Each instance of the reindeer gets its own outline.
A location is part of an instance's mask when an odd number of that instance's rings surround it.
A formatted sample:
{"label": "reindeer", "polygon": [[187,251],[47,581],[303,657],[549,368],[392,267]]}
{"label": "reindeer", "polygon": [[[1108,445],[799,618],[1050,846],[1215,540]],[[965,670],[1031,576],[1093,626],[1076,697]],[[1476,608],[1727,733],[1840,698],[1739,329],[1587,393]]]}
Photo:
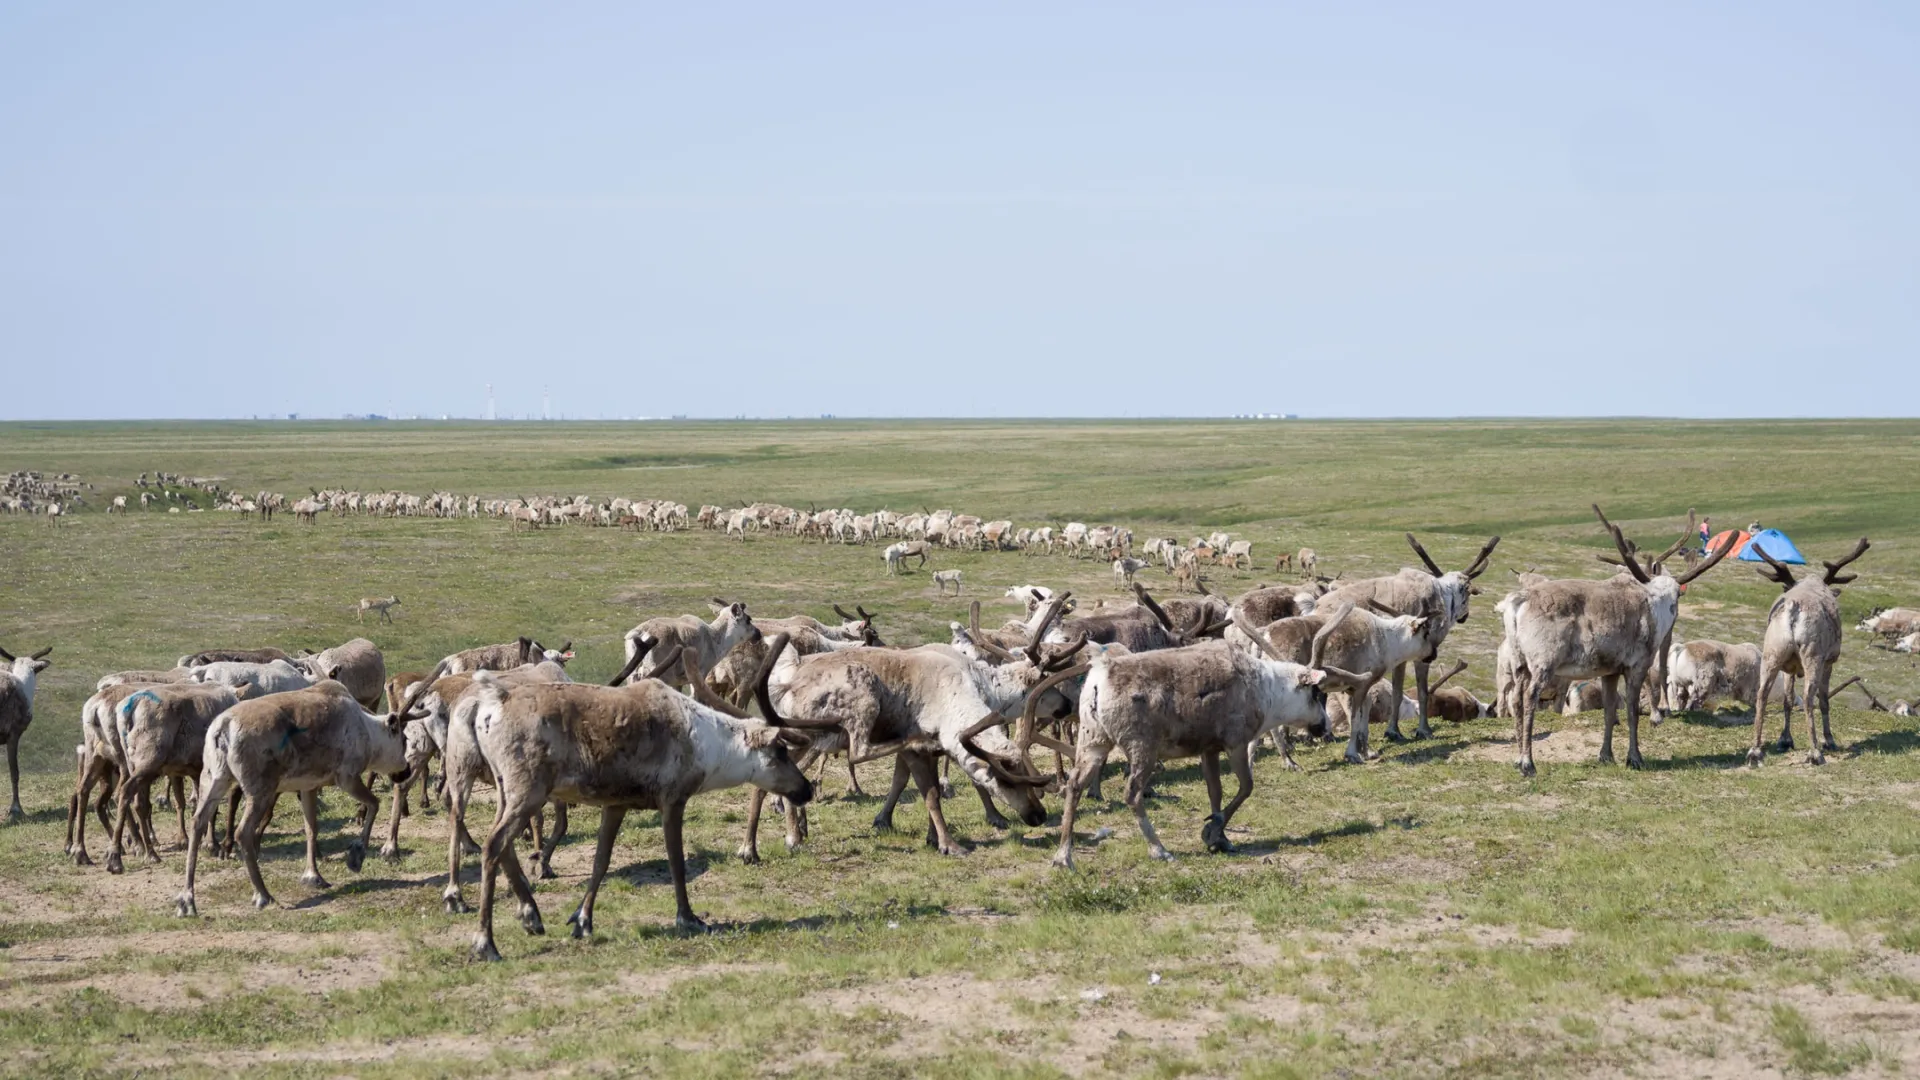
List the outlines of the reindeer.
{"label": "reindeer", "polygon": [[194,885],[202,837],[211,833],[212,814],[231,788],[238,785],[247,798],[246,818],[238,828],[237,840],[254,891],[253,905],[261,910],[273,903],[258,866],[259,844],[277,795],[290,791],[299,793],[307,840],[307,868],[300,881],[314,888],[329,889],[318,868],[318,798],[321,787],[336,784],[365,808],[360,834],[350,843],[345,860],[351,872],[360,870],[379,804],[362,778],[369,771],[399,773],[405,769],[405,724],[413,717],[411,700],[399,711],[381,715],[369,714],[343,685],[330,679],[308,689],[279,693],[241,702],[213,719],[205,739],[196,813],[189,841],[184,889],[176,899],[176,913],[183,917],[197,916]]}
{"label": "reindeer", "polygon": [[377,613],[385,623],[392,624],[390,609],[396,606],[401,602],[397,596],[388,596],[383,598],[376,597],[368,598],[362,598],[358,601],[357,608],[358,621],[364,623],[366,614],[371,611]]}
{"label": "reindeer", "polygon": [[[497,875],[503,868],[519,901],[521,922],[529,934],[544,934],[538,906],[513,850],[514,838],[549,799],[602,807],[601,824],[586,893],[569,921],[577,938],[592,936],[594,903],[625,814],[631,809],[658,809],[675,893],[677,929],[704,933],[707,925],[695,915],[688,899],[682,828],[687,801],[699,793],[749,784],[803,805],[812,798],[812,785],[788,757],[788,749],[808,744],[804,734],[747,718],[743,713],[694,700],[649,677],[626,683],[646,654],[634,654],[611,688],[577,684],[531,684],[508,691],[491,671],[474,674],[480,712],[474,724],[481,752],[498,779],[501,805],[482,854],[480,930],[473,945],[476,957],[498,961],[492,920]],[[691,646],[679,648],[680,673],[697,689],[705,684],[698,653]]]}
{"label": "reindeer", "polygon": [[[1469,619],[1470,596],[1477,591],[1472,582],[1486,571],[1489,559],[1502,538],[1496,535],[1486,542],[1473,562],[1462,571],[1444,572],[1410,532],[1404,537],[1427,569],[1404,568],[1395,575],[1359,580],[1333,589],[1315,601],[1319,606],[1349,602],[1361,607],[1378,604],[1395,613],[1423,616],[1431,647],[1425,658],[1415,661],[1414,674],[1420,708],[1415,738],[1425,738],[1431,735],[1427,706],[1429,667],[1452,627]],[[1391,672],[1394,698],[1401,697],[1405,684],[1405,666],[1401,663]],[[1384,733],[1390,741],[1403,741],[1396,716]]]}
{"label": "reindeer", "polygon": [[[1055,867],[1073,868],[1073,824],[1081,791],[1090,785],[1115,746],[1127,757],[1129,772],[1126,798],[1153,859],[1172,860],[1146,815],[1145,794],[1163,759],[1199,756],[1211,811],[1201,835],[1210,852],[1230,851],[1225,828],[1253,787],[1248,746],[1262,735],[1281,727],[1325,726],[1327,697],[1321,685],[1332,677],[1358,683],[1358,676],[1291,663],[1276,652],[1252,656],[1223,642],[1206,643],[1138,654],[1104,655],[1083,666],[1088,675],[1079,695],[1079,726],[1061,819],[1061,844],[1052,861]],[[1236,779],[1236,794],[1223,808],[1219,758],[1223,752]],[[1056,674],[1036,688],[1036,695],[1054,680],[1065,681],[1082,668]],[[1032,739],[1031,704],[1021,726],[1022,739]]]}
{"label": "reindeer", "polygon": [[[1261,652],[1318,670],[1331,670],[1324,661],[1335,661],[1339,670],[1358,674],[1342,680],[1347,690],[1347,710],[1351,725],[1345,760],[1360,765],[1378,756],[1369,750],[1370,691],[1373,683],[1398,666],[1415,659],[1432,660],[1433,648],[1427,615],[1395,615],[1392,610],[1375,602],[1371,611],[1356,609],[1352,601],[1344,601],[1321,612],[1279,620],[1264,628],[1253,628],[1240,619],[1234,627]],[[1389,711],[1397,719],[1397,707]],[[1390,700],[1401,698],[1397,691]]]}
{"label": "reindeer", "polygon": [[[1776,672],[1785,672],[1803,679],[1803,706],[1808,724],[1809,764],[1824,764],[1824,750],[1838,748],[1832,736],[1829,711],[1831,669],[1841,653],[1842,631],[1836,587],[1855,580],[1857,575],[1840,573],[1842,569],[1863,555],[1872,544],[1863,536],[1850,553],[1836,562],[1824,562],[1827,571],[1818,579],[1810,577],[1797,582],[1788,567],[1773,559],[1760,544],[1750,545],[1766,565],[1755,571],[1782,586],[1784,593],[1771,607],[1762,646],[1762,661],[1755,706],[1753,743],[1747,754],[1749,766],[1758,767],[1764,758],[1763,737],[1764,717],[1771,681]],[[1793,749],[1791,707],[1783,707],[1785,722],[1776,747],[1781,753]],[[1814,729],[1813,711],[1816,698],[1820,708],[1821,729]]]}
{"label": "reindeer", "polygon": [[7,817],[17,821],[25,815],[19,799],[18,749],[22,736],[33,720],[32,708],[38,675],[51,664],[45,658],[53,651],[51,646],[29,656],[18,658],[0,648],[0,659],[4,659],[11,667],[0,671],[0,738],[6,741],[12,798]]}
{"label": "reindeer", "polygon": [[1675,578],[1666,573],[1659,559],[1644,568],[1619,528],[1609,523],[1596,504],[1593,509],[1619,549],[1623,572],[1603,581],[1576,579],[1553,580],[1521,589],[1503,600],[1505,632],[1512,644],[1513,672],[1518,696],[1516,724],[1517,766],[1524,777],[1536,774],[1531,748],[1539,690],[1544,679],[1601,678],[1605,712],[1600,762],[1613,762],[1612,739],[1622,677],[1626,679],[1629,768],[1643,765],[1638,743],[1641,696],[1646,679],[1664,659],[1677,611],[1681,588],[1714,567],[1733,549],[1730,537],[1709,558]]}
{"label": "reindeer", "polygon": [[[800,658],[777,636],[770,648],[776,658],[770,677],[757,691],[762,714],[784,725],[840,732],[855,763],[892,753],[905,753],[909,771],[922,792],[929,811],[929,845],[950,856],[967,853],[951,837],[942,813],[940,788],[933,770],[934,754],[944,753],[972,780],[1032,827],[1045,823],[1040,794],[1054,779],[1031,772],[997,725],[1018,712],[1046,675],[1067,665],[1082,645],[1061,648],[1042,645],[1043,632],[1064,604],[1064,595],[1051,602],[1025,659],[992,668],[977,664],[949,646],[929,645],[907,650],[855,649]],[[749,812],[749,833],[757,823],[757,813]]]}
{"label": "reindeer", "polygon": [[[627,661],[659,646],[678,646],[684,650],[691,650],[704,677],[735,647],[758,633],[745,605],[714,598],[709,602],[716,618],[710,623],[703,623],[696,615],[650,618],[626,633],[624,640]],[[662,661],[654,670],[634,674],[635,679],[656,678],[669,671]],[[670,649],[662,649],[657,658],[671,655]]]}

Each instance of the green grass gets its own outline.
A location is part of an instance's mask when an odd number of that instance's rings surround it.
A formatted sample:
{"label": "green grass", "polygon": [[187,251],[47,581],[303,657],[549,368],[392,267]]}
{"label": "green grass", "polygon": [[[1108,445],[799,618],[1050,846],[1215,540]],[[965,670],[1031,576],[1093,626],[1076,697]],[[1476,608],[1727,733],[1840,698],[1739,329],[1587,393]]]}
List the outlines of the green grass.
{"label": "green grass", "polygon": [[[169,917],[182,856],[111,879],[60,854],[78,707],[98,675],[218,645],[334,643],[364,630],[402,670],[459,647],[526,634],[575,640],[582,677],[611,675],[623,630],[649,614],[700,611],[718,593],[771,616],[865,603],[890,643],[943,639],[965,604],[937,598],[924,571],[889,580],[874,548],[571,528],[517,534],[492,521],[324,519],[316,526],[136,512],[123,518],[84,512],[67,526],[0,516],[0,646],[55,649],[24,749],[27,822],[0,828],[0,1072],[520,1073],[903,1075],[1519,1075],[1898,1072],[1919,1062],[1920,769],[1914,725],[1843,698],[1833,720],[1843,749],[1818,770],[1777,754],[1758,772],[1739,768],[1750,728],[1740,714],[1684,716],[1644,733],[1645,771],[1600,766],[1568,745],[1595,732],[1598,717],[1544,718],[1540,776],[1524,781],[1508,764],[1506,721],[1451,725],[1362,769],[1339,764],[1337,748],[1305,748],[1300,776],[1262,760],[1229,857],[1203,855],[1198,768],[1176,762],[1152,813],[1179,862],[1152,864],[1124,805],[1093,804],[1080,834],[1112,828],[1070,876],[1047,869],[1054,828],[990,831],[965,792],[948,814],[974,854],[947,860],[923,849],[918,803],[902,803],[899,834],[873,834],[874,800],[845,798],[844,771],[830,771],[808,845],[790,856],[765,828],[760,867],[736,862],[744,796],[704,796],[688,814],[695,907],[725,930],[702,939],[675,938],[656,815],[630,815],[589,943],[523,936],[504,918],[499,967],[466,961],[473,919],[440,913],[445,818],[438,811],[406,821],[403,859],[349,874],[341,863],[348,807],[330,798],[323,847],[331,893],[298,887],[298,815],[284,807],[268,843],[268,884],[288,907],[254,914],[237,867],[204,874],[197,922]],[[0,470],[76,471],[102,504],[145,469],[227,477],[240,490],[322,487],[671,497],[683,501],[954,508],[1023,523],[1122,521],[1144,536],[1223,528],[1254,540],[1257,557],[1314,546],[1324,572],[1385,573],[1412,560],[1399,533],[1412,529],[1443,564],[1462,564],[1490,532],[1505,536],[1472,618],[1448,642],[1477,692],[1491,689],[1494,601],[1514,567],[1590,576],[1604,547],[1589,501],[1649,545],[1672,539],[1691,504],[1727,527],[1756,519],[1788,531],[1816,561],[1866,533],[1876,541],[1842,600],[1847,619],[1920,595],[1919,424],[1601,422],[444,425],[281,424],[0,425]],[[1689,589],[1679,635],[1754,641],[1776,590],[1741,564],[1720,568]],[[1086,601],[1119,595],[1105,565],[980,553],[943,555],[998,619],[1005,586],[1028,581],[1072,587]],[[1860,672],[1883,699],[1920,697],[1917,669],[1850,630],[1840,672]],[[588,811],[561,852],[564,879],[539,888],[547,923],[558,928],[577,896],[593,826]],[[404,598],[393,626],[357,625],[350,604],[392,591]],[[1276,575],[1215,571],[1214,588],[1234,592]]]}

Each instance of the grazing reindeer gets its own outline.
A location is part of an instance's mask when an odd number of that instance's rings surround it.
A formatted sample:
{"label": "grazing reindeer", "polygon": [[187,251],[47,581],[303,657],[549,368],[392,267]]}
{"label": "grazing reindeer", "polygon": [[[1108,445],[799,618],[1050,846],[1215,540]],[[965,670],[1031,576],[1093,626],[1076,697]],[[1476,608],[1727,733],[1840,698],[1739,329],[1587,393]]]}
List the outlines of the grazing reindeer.
{"label": "grazing reindeer", "polygon": [[[1780,670],[1803,679],[1803,702],[1809,731],[1809,764],[1824,764],[1824,749],[1837,749],[1829,724],[1830,673],[1841,652],[1842,632],[1837,595],[1833,587],[1854,580],[1856,576],[1839,572],[1870,549],[1870,541],[1863,536],[1848,555],[1836,562],[1823,562],[1827,572],[1818,579],[1810,577],[1797,582],[1788,568],[1771,557],[1759,544],[1751,545],[1767,566],[1755,570],[1784,588],[1785,592],[1771,607],[1762,647],[1761,670],[1755,706],[1753,743],[1748,752],[1748,765],[1757,767],[1762,761],[1764,717],[1771,679]],[[1791,708],[1782,707],[1787,716],[1776,748],[1782,752],[1793,749]],[[1814,700],[1818,699],[1822,725],[1816,732],[1813,722]]]}
{"label": "grazing reindeer", "polygon": [[1145,560],[1121,556],[1115,558],[1112,562],[1114,577],[1129,587],[1133,585],[1134,577],[1137,572],[1150,566],[1150,563]]}
{"label": "grazing reindeer", "polygon": [[1517,766],[1524,776],[1536,775],[1531,746],[1540,685],[1550,679],[1600,678],[1606,712],[1599,761],[1613,762],[1612,739],[1622,676],[1626,681],[1629,768],[1643,765],[1637,737],[1642,691],[1647,679],[1664,659],[1677,613],[1680,588],[1716,566],[1733,548],[1731,537],[1706,560],[1675,578],[1665,573],[1660,560],[1645,568],[1624,536],[1595,505],[1594,511],[1608,530],[1622,556],[1623,572],[1603,581],[1579,579],[1552,580],[1520,589],[1502,602],[1506,636],[1512,643],[1513,675],[1518,695],[1516,725]]}
{"label": "grazing reindeer", "polygon": [[941,595],[945,595],[946,586],[950,584],[954,587],[954,596],[961,595],[963,572],[958,569],[950,569],[934,572],[930,577],[939,589]]}
{"label": "grazing reindeer", "polygon": [[382,598],[363,598],[358,601],[357,610],[358,620],[363,623],[368,612],[376,612],[385,623],[392,624],[390,609],[401,604],[398,596],[389,596]]}

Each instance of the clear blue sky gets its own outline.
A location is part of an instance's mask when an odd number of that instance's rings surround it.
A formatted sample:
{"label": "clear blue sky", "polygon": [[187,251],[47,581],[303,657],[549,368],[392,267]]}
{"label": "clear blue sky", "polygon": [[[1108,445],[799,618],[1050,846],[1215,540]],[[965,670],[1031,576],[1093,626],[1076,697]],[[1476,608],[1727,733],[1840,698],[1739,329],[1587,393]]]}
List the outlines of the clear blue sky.
{"label": "clear blue sky", "polygon": [[0,8],[0,418],[480,413],[489,380],[505,413],[538,413],[545,384],[557,415],[1214,415],[1273,410],[1316,416],[1505,414],[1908,415],[1920,405],[1920,4],[1353,4],[146,4],[20,3]]}

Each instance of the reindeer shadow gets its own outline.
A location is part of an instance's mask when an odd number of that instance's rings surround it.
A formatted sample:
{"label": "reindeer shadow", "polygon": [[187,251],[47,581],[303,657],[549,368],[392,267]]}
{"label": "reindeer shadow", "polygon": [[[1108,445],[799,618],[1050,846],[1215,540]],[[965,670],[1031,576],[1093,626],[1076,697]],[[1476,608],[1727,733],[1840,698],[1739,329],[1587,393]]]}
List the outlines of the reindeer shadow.
{"label": "reindeer shadow", "polygon": [[1418,828],[1420,823],[1412,818],[1396,818],[1379,825],[1369,820],[1354,820],[1329,829],[1318,829],[1301,836],[1242,842],[1235,845],[1234,852],[1242,856],[1260,856],[1275,853],[1282,850],[1316,846],[1328,840],[1346,837],[1369,835],[1390,827],[1409,829]]}
{"label": "reindeer shadow", "polygon": [[1852,744],[1845,749],[1844,756],[1850,759],[1873,753],[1883,754],[1904,753],[1920,749],[1920,731],[1909,729],[1901,729],[1875,734]]}
{"label": "reindeer shadow", "polygon": [[1423,745],[1416,744],[1405,752],[1383,757],[1385,763],[1399,765],[1412,765],[1435,761],[1448,761],[1456,754],[1470,746],[1473,740],[1463,737],[1453,738],[1442,742],[1442,737],[1437,734]]}
{"label": "reindeer shadow", "polygon": [[422,887],[425,883],[410,879],[388,878],[361,878],[342,883],[336,882],[332,888],[317,893],[297,902],[287,905],[291,910],[307,910],[327,905],[341,898],[368,895]]}

